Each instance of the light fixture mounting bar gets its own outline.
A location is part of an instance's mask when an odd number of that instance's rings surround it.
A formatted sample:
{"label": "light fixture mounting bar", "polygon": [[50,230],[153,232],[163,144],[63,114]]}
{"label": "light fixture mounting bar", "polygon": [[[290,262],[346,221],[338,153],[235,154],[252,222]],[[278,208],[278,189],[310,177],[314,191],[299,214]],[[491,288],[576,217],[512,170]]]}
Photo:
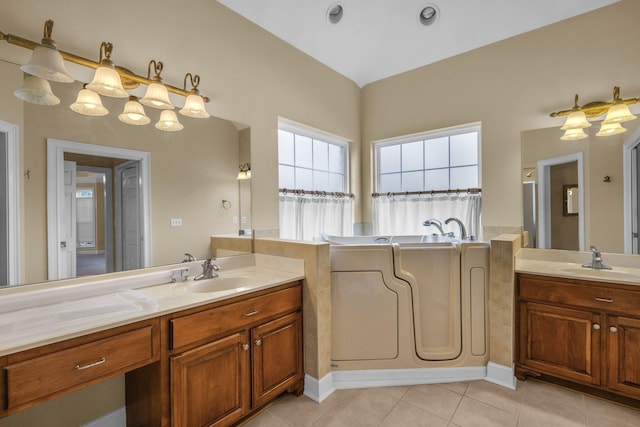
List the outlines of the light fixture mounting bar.
{"label": "light fixture mounting bar", "polygon": [[[0,31],[0,40],[4,40],[11,44],[28,49],[33,50],[40,44],[24,38],[10,34],[4,33]],[[101,63],[61,50],[59,51],[64,60],[93,69],[97,69]],[[153,83],[153,80],[136,74],[120,66],[116,66],[116,70],[123,79],[147,85]],[[186,97],[193,93],[178,87],[167,84],[163,82],[168,91]],[[209,98],[201,95],[205,103],[211,102]]]}
{"label": "light fixture mounting bar", "polygon": [[612,105],[616,102],[631,105],[640,102],[640,98],[619,99],[619,88],[617,85],[614,89],[614,98],[612,102],[595,101],[586,104],[581,107],[577,105],[577,94],[576,97],[576,105],[571,109],[550,113],[551,117],[567,116],[573,112],[578,111],[584,112],[587,117],[592,118],[605,114]]}

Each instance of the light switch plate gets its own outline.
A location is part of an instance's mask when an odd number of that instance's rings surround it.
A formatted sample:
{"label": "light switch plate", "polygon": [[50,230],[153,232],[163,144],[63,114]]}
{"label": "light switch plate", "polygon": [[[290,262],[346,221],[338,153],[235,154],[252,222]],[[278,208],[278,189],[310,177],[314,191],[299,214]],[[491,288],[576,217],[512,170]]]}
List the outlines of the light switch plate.
{"label": "light switch plate", "polygon": [[182,220],[182,218],[171,218],[170,223],[171,227],[179,227],[183,225]]}

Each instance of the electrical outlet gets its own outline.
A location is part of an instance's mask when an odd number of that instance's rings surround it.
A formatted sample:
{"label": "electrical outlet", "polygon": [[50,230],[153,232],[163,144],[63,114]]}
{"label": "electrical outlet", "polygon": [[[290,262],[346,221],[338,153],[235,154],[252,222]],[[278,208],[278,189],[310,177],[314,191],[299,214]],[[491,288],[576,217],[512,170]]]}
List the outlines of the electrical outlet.
{"label": "electrical outlet", "polygon": [[171,227],[179,227],[183,225],[182,220],[182,218],[171,218],[170,223]]}
{"label": "electrical outlet", "polygon": [[244,216],[241,217],[241,222],[242,224],[246,224],[247,222],[247,218]]}
{"label": "electrical outlet", "polygon": [[232,220],[233,224],[238,224],[238,218],[237,216],[233,216]]}

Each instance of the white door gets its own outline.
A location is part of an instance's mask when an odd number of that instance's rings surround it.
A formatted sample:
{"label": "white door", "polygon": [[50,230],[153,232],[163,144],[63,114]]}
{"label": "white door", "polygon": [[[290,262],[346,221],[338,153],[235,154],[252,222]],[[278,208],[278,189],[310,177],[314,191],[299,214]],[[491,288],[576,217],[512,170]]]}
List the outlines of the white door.
{"label": "white door", "polygon": [[143,255],[143,232],[142,215],[140,161],[132,161],[116,167],[116,173],[119,179],[117,219],[120,227],[117,227],[119,248],[119,270],[128,270],[142,268],[144,264]]}
{"label": "white door", "polygon": [[75,201],[76,185],[76,163],[71,161],[64,161],[63,182],[64,190],[61,194],[61,199],[58,204],[58,234],[59,238],[58,255],[58,275],[57,279],[71,278],[76,276],[76,205]]}

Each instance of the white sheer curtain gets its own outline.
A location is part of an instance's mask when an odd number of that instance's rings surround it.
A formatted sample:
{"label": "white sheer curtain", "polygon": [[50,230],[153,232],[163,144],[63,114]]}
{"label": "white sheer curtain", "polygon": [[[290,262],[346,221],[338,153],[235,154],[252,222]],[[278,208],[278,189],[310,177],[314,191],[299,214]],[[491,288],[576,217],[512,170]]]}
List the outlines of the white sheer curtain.
{"label": "white sheer curtain", "polygon": [[341,236],[351,236],[353,232],[353,203],[351,197],[314,196],[290,194],[280,194],[279,198],[280,220],[280,238],[287,239],[312,241],[314,237],[319,236],[323,233]]}
{"label": "white sheer curtain", "polygon": [[[443,222],[448,218],[453,217],[460,219],[465,226],[468,235],[479,237],[481,212],[481,196],[477,194],[470,194],[435,195],[385,196],[374,197],[372,203],[372,209],[373,231],[374,235],[402,235],[431,234],[438,231],[434,228],[428,229],[421,224],[428,219],[437,219]],[[444,231],[452,231],[458,236],[459,232],[456,224],[450,223]]]}

